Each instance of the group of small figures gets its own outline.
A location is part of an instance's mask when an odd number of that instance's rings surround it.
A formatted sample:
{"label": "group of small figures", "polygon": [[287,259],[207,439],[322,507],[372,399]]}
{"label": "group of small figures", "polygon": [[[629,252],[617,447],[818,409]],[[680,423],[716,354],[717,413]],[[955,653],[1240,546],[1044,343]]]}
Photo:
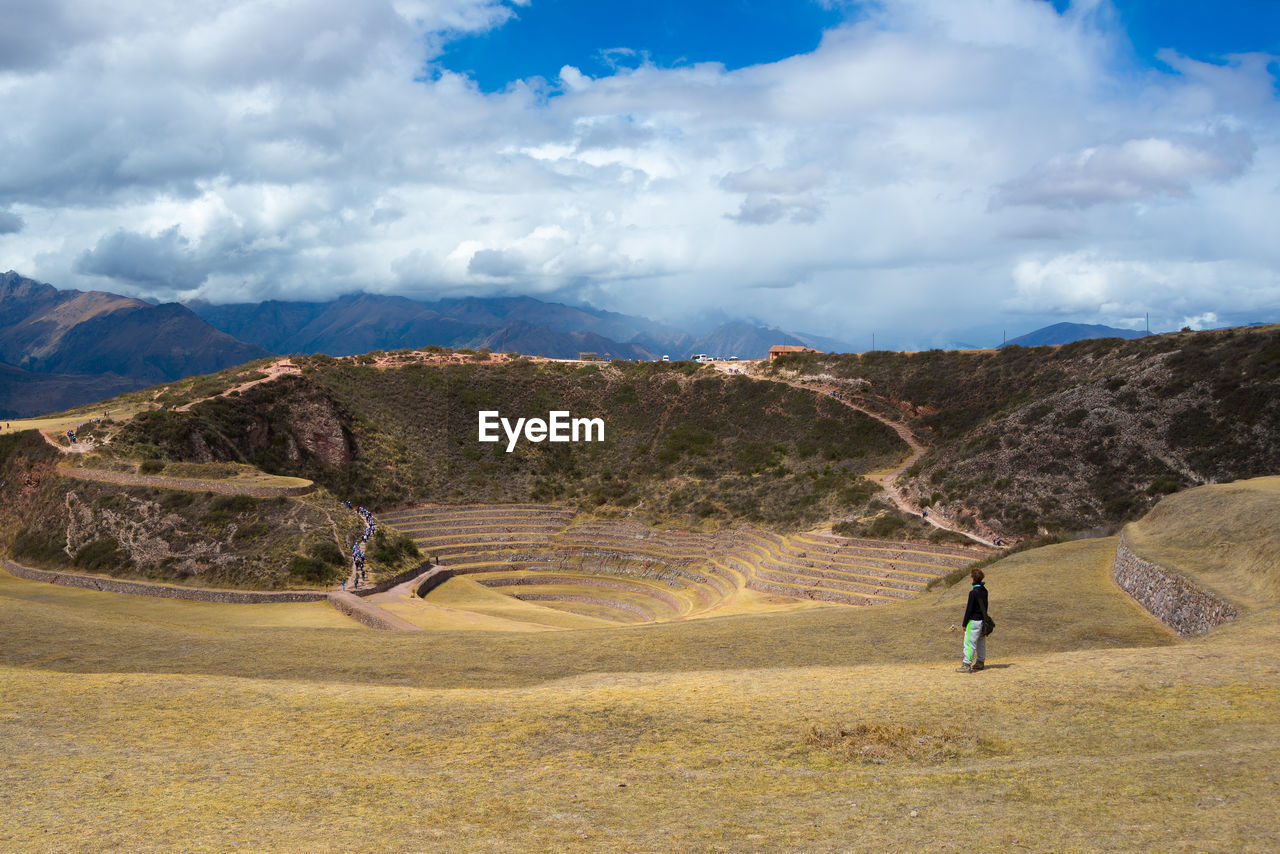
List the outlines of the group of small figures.
{"label": "group of small figures", "polygon": [[377,526],[372,512],[362,506],[353,506],[350,501],[341,501],[343,506],[349,509],[354,509],[364,522],[365,526],[359,538],[352,546],[352,553],[354,572],[353,587],[358,587],[363,583],[367,583],[367,572],[365,566],[365,545],[377,531]]}

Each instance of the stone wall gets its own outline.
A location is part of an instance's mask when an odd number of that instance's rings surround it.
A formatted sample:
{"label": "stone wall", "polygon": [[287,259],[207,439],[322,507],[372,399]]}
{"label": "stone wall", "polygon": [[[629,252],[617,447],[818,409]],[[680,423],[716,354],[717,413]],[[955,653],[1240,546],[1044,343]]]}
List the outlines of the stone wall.
{"label": "stone wall", "polygon": [[432,567],[431,562],[424,562],[414,567],[397,574],[374,585],[348,590],[348,592],[360,597],[365,597],[388,591],[392,588],[427,573]]}
{"label": "stone wall", "polygon": [[208,480],[170,477],[65,466],[57,466],[58,473],[71,478],[129,486],[150,487],[249,496],[259,498],[271,498],[281,496],[299,496],[309,494],[315,490],[315,485],[311,483],[288,486],[253,485],[221,480]]}
{"label": "stone wall", "polygon": [[187,587],[125,580],[85,574],[35,569],[6,560],[0,561],[4,570],[18,578],[100,591],[165,598],[231,604],[281,603],[323,601],[327,594],[322,591],[246,591]]}
{"label": "stone wall", "polygon": [[1236,608],[1214,595],[1200,588],[1187,578],[1140,557],[1129,548],[1122,533],[1112,568],[1112,575],[1118,585],[1154,616],[1185,639],[1204,634],[1210,629],[1234,618],[1238,613]]}
{"label": "stone wall", "polygon": [[455,572],[442,566],[435,566],[434,568],[423,575],[420,582],[415,589],[415,595],[421,598],[426,596],[433,590],[445,581],[453,577]]}
{"label": "stone wall", "polygon": [[332,591],[327,596],[329,602],[341,613],[370,628],[382,630],[397,630],[420,631],[419,627],[390,612],[370,603],[364,601],[350,592],[342,591]]}

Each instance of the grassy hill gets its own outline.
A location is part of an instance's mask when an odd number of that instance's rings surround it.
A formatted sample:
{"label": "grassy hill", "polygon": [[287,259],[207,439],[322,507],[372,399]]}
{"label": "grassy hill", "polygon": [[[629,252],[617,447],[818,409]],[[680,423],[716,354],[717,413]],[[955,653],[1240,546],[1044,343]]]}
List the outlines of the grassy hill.
{"label": "grassy hill", "polygon": [[1249,610],[1280,605],[1280,573],[1277,568],[1280,551],[1280,529],[1275,524],[1276,509],[1280,504],[1280,477],[1267,477],[1238,482],[1202,487],[1165,498],[1140,521],[1126,527],[1126,536],[1131,547],[1148,559],[1193,578],[1199,584],[1235,604]]}
{"label": "grassy hill", "polygon": [[[376,632],[326,627],[315,606],[213,606],[100,596],[0,578],[0,735],[8,747],[0,772],[9,820],[0,827],[0,848],[23,850],[497,851],[700,850],[765,851],[963,850],[980,834],[989,851],[1273,851],[1280,843],[1280,821],[1272,809],[1280,750],[1277,606],[1261,604],[1200,640],[1179,642],[1109,583],[1108,569],[1115,540],[1102,538],[1023,552],[988,567],[993,615],[999,623],[983,674],[955,674],[965,584],[882,609],[822,607],[634,627],[536,632]],[[1277,503],[1255,504],[1256,483],[1234,492],[1211,488],[1161,506],[1168,530],[1253,518],[1275,529]],[[1244,573],[1245,556],[1227,551],[1228,571]]]}
{"label": "grassy hill", "polygon": [[768,367],[775,376],[819,379],[845,388],[871,406],[905,419],[931,449],[907,474],[906,488],[922,505],[942,504],[957,516],[977,518],[1007,536],[1111,527],[1142,516],[1161,495],[1194,486],[1280,472],[1280,328],[1273,326],[1156,336],[1134,340],[1098,339],[1056,347],[1008,347],[995,351],[876,352],[858,355],[801,354],[785,356]]}
{"label": "grassy hill", "polygon": [[[890,428],[831,400],[780,384],[726,376],[690,363],[622,363],[577,365],[519,360],[491,364],[479,353],[473,362],[382,367],[320,356],[304,360],[302,374],[195,405],[190,412],[144,412],[121,430],[113,443],[119,453],[176,460],[233,460],[251,463],[267,471],[311,478],[337,494],[376,508],[426,502],[529,501],[564,503],[606,514],[630,513],[653,520],[708,521],[739,519],[785,527],[808,525],[865,509],[877,489],[860,475],[903,459],[909,451]],[[521,443],[509,454],[504,443],[478,443],[478,410],[496,410],[506,417],[546,417],[551,409],[606,421],[605,441],[579,444]]]}

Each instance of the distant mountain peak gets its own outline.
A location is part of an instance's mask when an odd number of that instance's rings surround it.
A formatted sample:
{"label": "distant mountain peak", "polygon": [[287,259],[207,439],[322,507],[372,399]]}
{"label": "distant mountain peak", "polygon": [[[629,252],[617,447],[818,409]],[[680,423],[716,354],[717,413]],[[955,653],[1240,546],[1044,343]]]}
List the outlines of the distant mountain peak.
{"label": "distant mountain peak", "polygon": [[187,308],[176,303],[156,304],[103,291],[62,290],[9,272],[0,275],[0,362],[20,370],[0,376],[0,397],[4,411],[25,415],[78,405],[122,391],[199,374],[209,373],[268,355],[263,350],[218,331]]}
{"label": "distant mountain peak", "polygon": [[1145,337],[1152,334],[1144,331],[1115,328],[1103,325],[1060,322],[1033,331],[1005,342],[1002,346],[1048,346],[1068,344],[1076,341],[1103,338],[1116,338],[1131,339]]}

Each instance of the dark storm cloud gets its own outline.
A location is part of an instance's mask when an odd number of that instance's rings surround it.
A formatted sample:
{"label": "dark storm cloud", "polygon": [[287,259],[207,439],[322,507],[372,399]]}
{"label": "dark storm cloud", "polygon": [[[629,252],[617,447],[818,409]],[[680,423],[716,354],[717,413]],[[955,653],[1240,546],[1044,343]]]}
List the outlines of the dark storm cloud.
{"label": "dark storm cloud", "polygon": [[101,239],[94,248],[81,254],[76,262],[76,270],[87,275],[104,277],[139,288],[165,291],[194,289],[205,281],[209,275],[192,253],[189,241],[174,226],[153,237],[123,230]]}
{"label": "dark storm cloud", "polygon": [[0,210],[0,235],[9,234],[15,234],[21,231],[25,224],[24,219],[19,215],[10,211],[6,211]]}
{"label": "dark storm cloud", "polygon": [[525,268],[523,260],[515,253],[508,251],[484,249],[476,252],[468,264],[468,272],[478,275],[499,278],[511,277],[520,274]]}
{"label": "dark storm cloud", "polygon": [[0,20],[0,71],[8,70],[19,71],[41,68],[62,52],[89,34],[93,29],[69,8],[69,4],[60,0],[4,0],[3,16]]}

